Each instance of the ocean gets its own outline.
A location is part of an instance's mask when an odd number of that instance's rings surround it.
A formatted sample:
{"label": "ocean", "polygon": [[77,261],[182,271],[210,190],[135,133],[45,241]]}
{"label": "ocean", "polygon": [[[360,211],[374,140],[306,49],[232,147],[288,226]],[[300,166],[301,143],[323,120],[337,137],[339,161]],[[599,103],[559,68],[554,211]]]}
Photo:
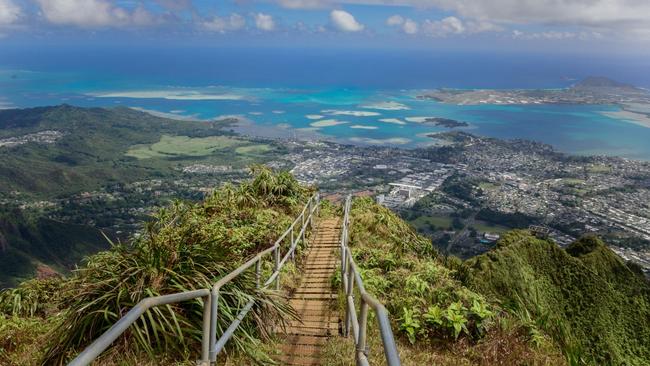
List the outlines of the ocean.
{"label": "ocean", "polygon": [[602,75],[640,86],[650,86],[650,65],[637,60],[613,59],[573,58],[571,63],[561,56],[504,54],[445,53],[414,51],[312,49],[254,49],[179,47],[168,48],[102,47],[81,47],[5,48],[0,51],[0,108],[28,107],[66,103],[81,106],[127,106],[179,119],[210,119],[236,115],[245,122],[241,132],[267,136],[294,136],[332,139],[343,143],[391,145],[407,148],[430,145],[433,141],[427,134],[450,130],[421,123],[425,117],[445,117],[468,123],[467,127],[457,129],[480,135],[507,139],[520,138],[548,143],[560,151],[583,155],[599,154],[650,160],[650,129],[603,113],[618,111],[617,106],[559,105],[501,106],[493,105],[469,106],[448,105],[416,98],[423,90],[441,87],[462,88],[562,88],[587,75]]}

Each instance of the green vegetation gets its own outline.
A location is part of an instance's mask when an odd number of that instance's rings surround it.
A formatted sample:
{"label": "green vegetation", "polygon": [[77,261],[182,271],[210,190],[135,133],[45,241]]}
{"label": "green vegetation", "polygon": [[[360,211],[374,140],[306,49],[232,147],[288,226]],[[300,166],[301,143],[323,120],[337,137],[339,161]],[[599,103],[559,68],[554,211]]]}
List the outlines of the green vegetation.
{"label": "green vegetation", "polygon": [[610,173],[613,169],[609,166],[601,164],[593,164],[586,168],[589,173]]}
{"label": "green vegetation", "polygon": [[0,211],[0,288],[15,286],[21,281],[36,276],[38,269],[42,272],[65,272],[70,269],[86,255],[108,248],[108,243],[101,231],[90,227],[59,222],[41,217],[34,217],[19,209]]}
{"label": "green vegetation", "polygon": [[[312,192],[303,187],[288,173],[273,174],[267,168],[255,167],[253,179],[238,186],[227,185],[217,190],[204,201],[196,204],[179,202],[160,210],[139,236],[128,244],[115,244],[111,249],[89,257],[83,266],[66,279],[50,283],[34,280],[2,293],[2,313],[21,320],[2,320],[7,326],[0,329],[0,339],[12,336],[15,322],[30,322],[34,319],[47,319],[46,325],[36,331],[33,337],[43,337],[42,345],[29,356],[20,353],[29,351],[10,344],[3,348],[1,357],[10,364],[62,364],[106,330],[142,298],[207,287],[251,256],[272,243],[290,223]],[[107,357],[119,358],[123,355],[162,355],[177,360],[187,360],[198,353],[202,312],[201,300],[192,301],[149,310],[115,345],[120,351],[107,353]],[[272,327],[294,313],[276,291],[255,289],[254,272],[241,277],[223,289],[219,298],[219,332],[223,331],[249,299],[256,299],[255,306],[229,344],[229,350],[245,352],[251,360],[268,361],[268,357],[260,351],[260,340],[268,338]],[[272,266],[270,261],[264,265],[267,272]],[[29,362],[17,362],[28,358]]]}
{"label": "green vegetation", "polygon": [[271,146],[267,144],[258,144],[254,145],[242,146],[235,149],[235,152],[238,154],[247,155],[245,154],[252,155],[257,155],[266,153],[272,150]]}
{"label": "green vegetation", "polygon": [[493,251],[467,261],[462,268],[463,277],[469,287],[497,301],[523,318],[529,318],[537,332],[548,334],[561,347],[572,364],[647,365],[650,357],[650,284],[634,266],[629,266],[595,237],[582,238],[563,250],[551,241],[538,239],[523,231],[513,231],[503,237]]}
{"label": "green vegetation", "polygon": [[188,156],[195,157],[207,156],[218,150],[229,148],[241,145],[244,141],[232,137],[224,136],[214,136],[199,138],[191,138],[187,136],[175,136],[163,135],[159,141],[151,145],[137,145],[128,150],[125,155],[141,159],[149,159],[151,158]]}
{"label": "green vegetation", "polygon": [[438,229],[446,229],[452,227],[452,218],[449,216],[445,216],[439,215],[437,216],[418,216],[416,219],[408,221],[420,232],[421,232],[435,228]]}
{"label": "green vegetation", "polygon": [[[257,141],[236,137],[225,129],[230,125],[226,122],[180,121],[162,118],[128,108],[80,108],[67,105],[62,106],[0,111],[0,138],[15,137],[46,130],[58,131],[64,135],[58,141],[49,144],[32,142],[13,147],[0,147],[0,198],[9,196],[15,191],[27,196],[49,198],[95,190],[108,185],[152,179],[181,177],[181,167],[195,163],[225,165],[241,168],[272,159],[283,147],[274,144],[264,145]],[[236,148],[249,146],[240,153],[235,153]]]}
{"label": "green vegetation", "polygon": [[[462,264],[458,258],[439,256],[428,239],[416,234],[410,226],[389,210],[376,204],[369,198],[354,199],[351,214],[350,244],[356,261],[361,270],[366,289],[384,303],[391,314],[405,365],[430,364],[509,364],[515,360],[519,362],[524,358],[532,364],[562,364],[563,360],[556,349],[546,341],[538,346],[534,345],[523,324],[490,302],[482,295],[465,287],[457,277]],[[329,353],[334,354],[342,345],[335,341],[330,345]],[[343,361],[328,358],[327,364],[338,365],[348,364]],[[370,352],[378,361],[382,352],[377,348]],[[382,347],[377,339],[371,340],[371,347]],[[494,352],[495,346],[509,349],[503,352]],[[490,355],[481,355],[480,349],[490,349]],[[376,335],[376,329],[371,329],[371,333]]]}

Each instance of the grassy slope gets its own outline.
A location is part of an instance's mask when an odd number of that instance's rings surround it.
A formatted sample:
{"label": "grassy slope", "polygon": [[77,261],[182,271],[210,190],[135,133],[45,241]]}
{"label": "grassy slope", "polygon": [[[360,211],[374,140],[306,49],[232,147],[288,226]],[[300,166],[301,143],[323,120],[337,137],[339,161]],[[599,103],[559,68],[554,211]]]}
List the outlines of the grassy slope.
{"label": "grassy slope", "polygon": [[572,359],[595,364],[647,365],[650,359],[650,285],[642,275],[629,267],[600,241],[594,238],[584,238],[570,246],[566,251],[561,249],[553,242],[534,238],[524,231],[514,231],[504,237],[495,250],[465,262],[466,281],[473,289],[501,302],[507,307],[524,308],[535,318],[544,320],[537,323],[571,354]]}
{"label": "grassy slope", "polygon": [[[456,277],[456,268],[459,262],[439,257],[433,249],[430,241],[414,232],[412,228],[391,211],[374,203],[371,199],[355,199],[351,213],[351,246],[368,291],[378,297],[386,306],[390,313],[404,365],[471,365],[516,364],[524,360],[531,365],[560,365],[564,363],[563,357],[555,347],[542,339],[539,347],[534,346],[526,329],[515,319],[487,303],[482,295],[467,288]],[[353,355],[350,342],[336,337],[328,346],[325,365],[353,365],[353,360],[339,355]],[[374,364],[382,364],[383,353],[373,319],[371,328],[370,353]],[[460,332],[456,333],[452,319],[461,319],[462,326]]]}

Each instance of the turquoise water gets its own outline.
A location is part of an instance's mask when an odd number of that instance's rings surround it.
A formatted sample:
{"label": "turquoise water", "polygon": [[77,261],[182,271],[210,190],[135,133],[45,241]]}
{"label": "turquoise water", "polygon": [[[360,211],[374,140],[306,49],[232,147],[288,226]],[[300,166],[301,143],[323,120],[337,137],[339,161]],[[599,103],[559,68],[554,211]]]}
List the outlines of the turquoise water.
{"label": "turquoise water", "polygon": [[[450,129],[417,123],[417,117],[444,117],[467,122],[471,126],[460,129],[475,134],[507,139],[518,138],[534,140],[550,144],[562,151],[575,154],[603,154],[646,160],[650,160],[650,129],[628,122],[606,116],[601,112],[618,110],[613,106],[558,105],[506,106],[487,105],[475,106],[448,105],[417,99],[418,90],[327,87],[274,88],[213,86],[209,84],[186,86],[181,84],[171,85],[113,75],[109,76],[85,75],[67,72],[39,72],[15,70],[0,71],[0,107],[28,107],[66,103],[81,106],[126,106],[168,114],[176,118],[209,119],[234,115],[244,118],[256,127],[245,129],[250,133],[284,136],[293,134],[326,138],[345,143],[391,145],[409,148],[428,145],[434,141],[425,134],[446,131]],[[385,109],[387,101],[390,107],[400,106],[398,110]]]}

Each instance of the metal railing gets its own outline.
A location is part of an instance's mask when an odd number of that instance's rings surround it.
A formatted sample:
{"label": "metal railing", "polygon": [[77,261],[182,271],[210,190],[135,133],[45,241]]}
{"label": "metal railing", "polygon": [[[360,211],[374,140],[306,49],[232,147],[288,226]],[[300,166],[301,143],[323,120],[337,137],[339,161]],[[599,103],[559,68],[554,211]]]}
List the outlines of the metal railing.
{"label": "metal railing", "polygon": [[[341,279],[343,289],[346,294],[346,314],[344,328],[344,336],[349,336],[351,327],[354,338],[356,365],[361,366],[368,366],[367,328],[369,307],[375,312],[383,345],[384,353],[388,366],[400,366],[401,362],[399,356],[390,323],[387,310],[380,302],[366,291],[358,268],[354,261],[352,254],[348,246],[351,202],[351,196],[346,197],[340,245],[341,257]],[[354,294],[355,285],[359,293],[360,301],[359,313],[357,316]]]}
{"label": "metal railing", "polygon": [[[250,300],[242,309],[235,319],[217,340],[218,298],[222,287],[255,265],[257,288],[266,288],[275,281],[276,291],[280,285],[280,271],[289,258],[293,259],[299,242],[305,243],[306,228],[313,227],[313,217],[318,214],[320,201],[319,193],[312,195],[300,214],[274,244],[216,282],[211,289],[201,289],[154,297],[145,298],[139,302],[117,322],[67,365],[72,366],[84,366],[89,364],[105,350],[149,309],[153,307],[202,298],[204,308],[203,312],[201,358],[198,363],[206,366],[216,362],[217,356],[234,333],[241,322],[254,305],[254,300]],[[274,257],[274,271],[265,282],[261,284],[262,260],[272,253]],[[285,255],[281,258],[281,245],[286,238],[290,238],[290,246]],[[296,236],[297,225],[301,226]]]}

